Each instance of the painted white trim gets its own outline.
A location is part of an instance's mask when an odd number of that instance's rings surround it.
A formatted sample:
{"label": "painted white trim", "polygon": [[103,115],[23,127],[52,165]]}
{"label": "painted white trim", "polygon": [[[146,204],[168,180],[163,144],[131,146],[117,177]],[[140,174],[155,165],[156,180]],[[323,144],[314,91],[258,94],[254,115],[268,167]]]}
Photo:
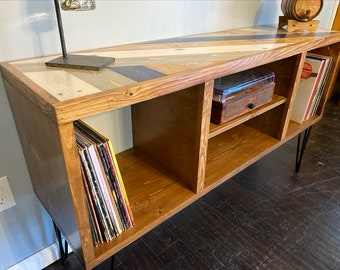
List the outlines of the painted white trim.
{"label": "painted white trim", "polygon": [[7,269],[10,270],[40,270],[46,267],[59,259],[59,247],[57,243],[55,243],[51,245],[38,252],[27,258],[21,261],[9,268]]}

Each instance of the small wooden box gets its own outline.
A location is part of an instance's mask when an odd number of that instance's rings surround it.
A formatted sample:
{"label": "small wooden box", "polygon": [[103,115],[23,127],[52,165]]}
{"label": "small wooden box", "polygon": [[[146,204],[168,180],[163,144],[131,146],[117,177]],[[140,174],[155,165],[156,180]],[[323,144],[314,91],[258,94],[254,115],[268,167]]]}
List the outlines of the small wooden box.
{"label": "small wooden box", "polygon": [[271,101],[275,87],[275,83],[270,83],[262,87],[251,87],[233,94],[226,98],[225,102],[222,103],[214,100],[212,102],[211,122],[217,124],[221,124],[236,117],[248,112],[254,109]]}

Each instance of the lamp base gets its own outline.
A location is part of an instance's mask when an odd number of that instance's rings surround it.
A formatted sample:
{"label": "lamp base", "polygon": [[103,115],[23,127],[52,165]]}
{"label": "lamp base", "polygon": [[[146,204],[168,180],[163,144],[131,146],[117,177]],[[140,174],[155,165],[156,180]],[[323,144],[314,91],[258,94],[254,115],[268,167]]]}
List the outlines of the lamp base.
{"label": "lamp base", "polygon": [[52,67],[73,68],[77,69],[94,70],[99,71],[113,62],[114,62],[115,58],[109,57],[94,56],[88,55],[68,55],[66,59],[61,56],[45,63],[47,67],[48,66]]}

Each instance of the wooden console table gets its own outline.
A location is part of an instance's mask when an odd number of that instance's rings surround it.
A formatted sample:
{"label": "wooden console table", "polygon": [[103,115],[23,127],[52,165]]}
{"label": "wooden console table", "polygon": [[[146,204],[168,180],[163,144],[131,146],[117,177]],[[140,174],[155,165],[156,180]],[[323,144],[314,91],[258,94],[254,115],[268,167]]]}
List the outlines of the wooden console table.
{"label": "wooden console table", "polygon": [[[35,192],[39,199],[86,269],[91,269],[228,179],[320,120],[339,68],[340,33],[320,30],[312,33],[288,33],[273,26],[266,26],[225,31],[94,50],[86,53],[116,57],[115,63],[100,71],[89,71],[46,67],[44,63],[56,56],[1,63],[2,75]],[[135,226],[108,243],[93,246],[74,132],[73,121],[86,117],[131,105],[134,147],[118,154],[117,158],[135,219]],[[269,103],[224,124],[216,125],[209,123],[214,79],[261,65],[275,72],[276,84],[273,100]],[[334,63],[316,115],[301,125],[289,120],[306,52],[313,52],[334,57]]]}

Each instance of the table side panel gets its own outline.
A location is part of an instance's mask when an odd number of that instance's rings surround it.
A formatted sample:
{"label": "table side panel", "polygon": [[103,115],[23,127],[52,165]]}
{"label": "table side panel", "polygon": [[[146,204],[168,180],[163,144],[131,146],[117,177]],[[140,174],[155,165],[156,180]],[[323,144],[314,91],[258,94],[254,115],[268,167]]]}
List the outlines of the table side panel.
{"label": "table side panel", "polygon": [[[65,153],[61,141],[59,127],[33,104],[17,90],[18,85],[14,86],[5,79],[4,81],[7,94],[11,108],[29,172],[34,191],[42,204],[60,229],[72,248],[77,254],[80,259],[83,260],[83,246],[87,243],[82,243],[78,233],[83,229],[78,226],[77,218],[84,213],[85,207],[74,207],[75,194],[71,194],[70,183],[72,179],[67,170],[70,165],[65,165],[70,154]],[[72,162],[73,166],[77,166],[80,176],[79,162]],[[89,230],[87,238],[91,237]],[[79,184],[75,189],[79,189]]]}

